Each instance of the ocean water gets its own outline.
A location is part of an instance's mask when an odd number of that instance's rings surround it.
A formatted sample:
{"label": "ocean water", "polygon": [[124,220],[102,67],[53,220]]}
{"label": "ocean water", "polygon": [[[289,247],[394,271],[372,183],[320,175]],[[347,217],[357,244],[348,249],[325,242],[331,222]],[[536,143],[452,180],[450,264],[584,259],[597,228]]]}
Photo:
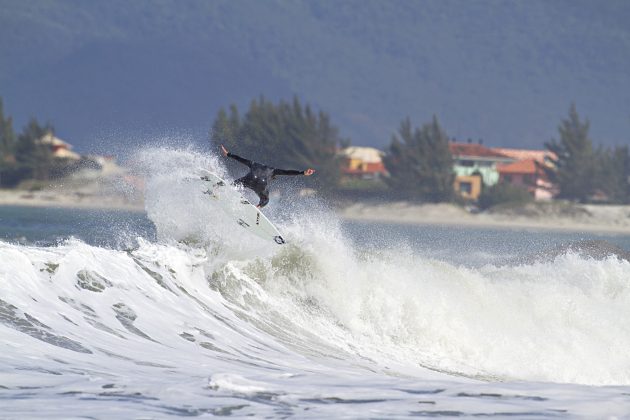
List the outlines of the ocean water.
{"label": "ocean water", "polygon": [[283,247],[248,235],[199,192],[199,185],[188,179],[198,166],[226,174],[216,158],[187,150],[157,149],[140,152],[134,162],[146,178],[146,213],[0,207],[0,418],[167,418],[171,417],[342,418],[470,417],[523,418],[630,418],[630,263],[623,257],[630,246],[630,237],[584,233],[520,231],[344,222],[317,199],[296,199],[291,189],[265,210],[289,242]]}

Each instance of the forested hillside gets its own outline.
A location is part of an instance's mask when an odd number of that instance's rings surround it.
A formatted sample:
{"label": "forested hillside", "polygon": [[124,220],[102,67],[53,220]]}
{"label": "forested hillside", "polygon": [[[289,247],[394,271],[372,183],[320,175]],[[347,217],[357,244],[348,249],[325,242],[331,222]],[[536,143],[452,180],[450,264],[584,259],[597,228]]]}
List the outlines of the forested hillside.
{"label": "forested hillside", "polygon": [[294,94],[326,110],[345,136],[360,144],[385,145],[405,115],[427,122],[435,113],[452,136],[479,138],[498,146],[541,147],[556,131],[558,122],[572,102],[591,120],[594,141],[610,144],[627,143],[630,126],[630,4],[624,0],[592,1],[342,1],[235,1],[113,0],[102,2],[74,0],[48,1],[0,0],[0,94],[20,125],[32,115],[52,121],[60,134],[81,148],[113,133],[151,133],[180,128],[204,137],[219,107],[235,103],[244,106],[260,95],[273,99],[290,98]]}

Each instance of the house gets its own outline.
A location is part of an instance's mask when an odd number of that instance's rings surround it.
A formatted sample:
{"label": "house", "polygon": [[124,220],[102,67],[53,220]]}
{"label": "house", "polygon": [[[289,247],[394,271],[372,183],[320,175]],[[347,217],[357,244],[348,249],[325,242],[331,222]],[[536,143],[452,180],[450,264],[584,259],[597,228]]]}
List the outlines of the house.
{"label": "house", "polygon": [[505,182],[514,185],[524,187],[531,193],[535,200],[548,200],[552,199],[556,192],[554,187],[547,177],[544,168],[551,167],[555,155],[551,152],[543,150],[508,149],[493,149],[498,152],[517,159],[516,162],[498,165],[498,169],[500,182]]}
{"label": "house", "polygon": [[456,178],[455,177],[454,187],[457,192],[465,198],[475,200],[480,196],[482,185],[491,186],[499,182],[500,177],[497,168],[498,165],[512,163],[515,159],[492,149],[476,143],[458,143],[453,141],[449,143],[449,148],[453,158],[454,164],[453,168]]}
{"label": "house", "polygon": [[343,149],[340,153],[343,159],[342,168],[342,173],[346,178],[363,179],[377,179],[387,174],[385,167],[382,160],[384,153],[383,151],[369,147],[361,147],[353,146]]}
{"label": "house", "polygon": [[557,156],[553,152],[546,150],[513,149],[509,148],[492,148],[493,151],[497,152],[512,158],[516,161],[521,160],[533,159],[535,161],[548,166],[552,165],[553,160],[555,160]]}
{"label": "house", "polygon": [[75,152],[72,151],[72,146],[68,143],[62,140],[55,136],[52,132],[47,132],[39,141],[40,144],[49,146],[52,153],[53,157],[61,159],[80,160],[81,156]]}

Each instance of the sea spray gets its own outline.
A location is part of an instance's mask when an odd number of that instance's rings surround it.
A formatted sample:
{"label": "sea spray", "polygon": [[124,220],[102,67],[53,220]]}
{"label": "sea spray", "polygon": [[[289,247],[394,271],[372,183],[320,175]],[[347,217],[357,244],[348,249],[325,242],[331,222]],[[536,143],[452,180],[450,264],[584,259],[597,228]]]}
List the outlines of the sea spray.
{"label": "sea spray", "polygon": [[194,152],[160,150],[145,151],[144,159],[150,162],[147,209],[164,238],[179,239],[197,234],[207,243],[215,240],[221,250],[210,265],[221,269],[210,276],[226,299],[255,315],[249,315],[289,337],[292,330],[317,331],[316,341],[385,364],[388,360],[471,377],[598,384],[630,384],[629,362],[622,349],[630,344],[630,329],[619,320],[630,314],[629,284],[630,268],[628,261],[612,258],[599,261],[568,253],[550,261],[511,266],[464,267],[418,255],[410,246],[394,243],[380,244],[380,251],[370,252],[347,240],[337,217],[323,206],[306,207],[294,204],[288,218],[285,212],[280,228],[291,238],[289,246],[277,247],[247,237],[235,226],[216,223],[222,217],[185,177],[203,165],[226,176],[220,160]]}

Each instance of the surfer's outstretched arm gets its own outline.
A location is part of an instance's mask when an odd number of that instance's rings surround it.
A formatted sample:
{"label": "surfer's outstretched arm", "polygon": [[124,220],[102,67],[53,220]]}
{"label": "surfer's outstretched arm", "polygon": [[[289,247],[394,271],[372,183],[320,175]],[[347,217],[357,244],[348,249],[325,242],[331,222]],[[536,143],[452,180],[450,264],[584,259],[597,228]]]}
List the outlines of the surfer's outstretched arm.
{"label": "surfer's outstretched arm", "polygon": [[249,160],[241,157],[232,153],[228,153],[226,156],[231,158],[249,167],[253,166],[252,165],[252,161]]}
{"label": "surfer's outstretched arm", "polygon": [[274,176],[279,175],[303,175],[308,176],[312,175],[315,171],[313,169],[309,168],[309,169],[303,171],[293,170],[278,169],[274,169],[273,174]]}
{"label": "surfer's outstretched arm", "polygon": [[249,160],[241,157],[232,153],[228,152],[226,148],[222,145],[221,146],[222,154],[227,157],[229,157],[251,168],[253,162]]}

